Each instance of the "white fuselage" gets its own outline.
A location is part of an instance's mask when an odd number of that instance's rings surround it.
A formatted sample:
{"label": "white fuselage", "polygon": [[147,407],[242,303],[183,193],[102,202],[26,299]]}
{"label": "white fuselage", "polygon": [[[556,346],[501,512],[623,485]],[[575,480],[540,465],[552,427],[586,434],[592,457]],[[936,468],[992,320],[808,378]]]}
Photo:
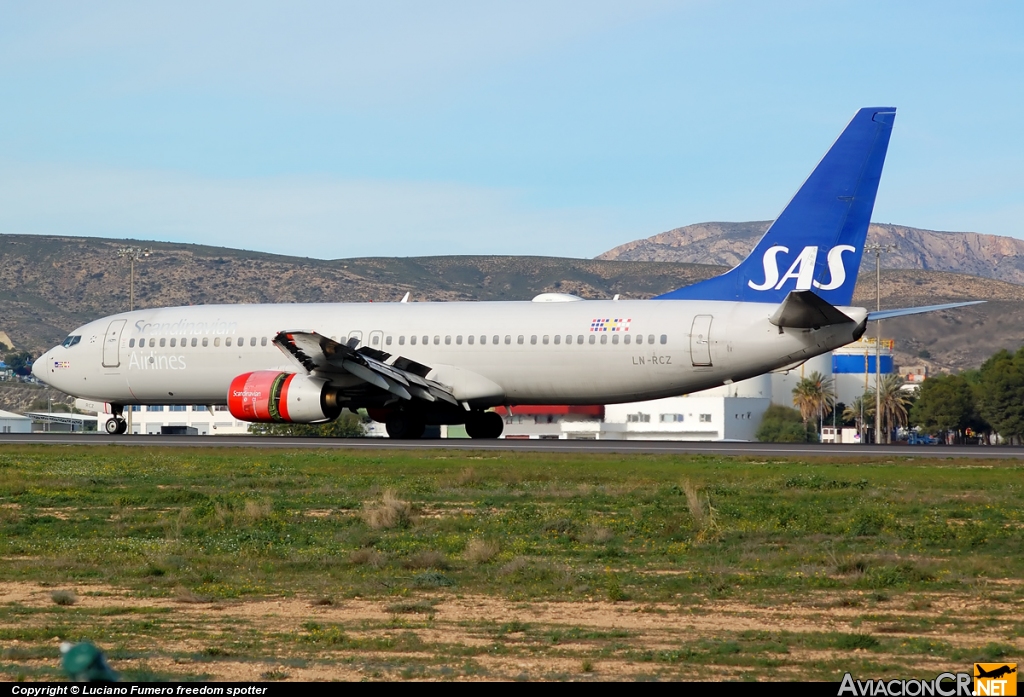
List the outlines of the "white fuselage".
{"label": "white fuselage", "polygon": [[[667,300],[624,301],[217,305],[140,310],[101,318],[72,332],[81,338],[73,347],[56,346],[38,360],[33,374],[51,385],[74,396],[120,404],[224,404],[231,379],[245,372],[260,370],[303,372],[272,340],[281,331],[310,331],[342,341],[356,335],[364,345],[431,366],[431,378],[453,385],[456,398],[466,388],[475,406],[510,404],[581,404],[625,402],[683,394],[750,377],[804,360],[855,340],[867,314],[862,308],[841,308],[855,321],[814,330],[780,329],[768,321],[778,305],[761,303]],[[500,387],[501,394],[461,387],[463,375],[480,376]]]}

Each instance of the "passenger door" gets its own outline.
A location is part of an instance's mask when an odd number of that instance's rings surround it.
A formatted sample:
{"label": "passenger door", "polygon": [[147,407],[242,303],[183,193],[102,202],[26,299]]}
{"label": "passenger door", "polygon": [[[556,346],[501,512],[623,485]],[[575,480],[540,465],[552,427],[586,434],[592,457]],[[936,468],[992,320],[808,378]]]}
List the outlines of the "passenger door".
{"label": "passenger door", "polygon": [[712,362],[710,350],[710,333],[713,316],[709,315],[698,315],[693,320],[690,337],[691,360],[693,366],[711,366]]}
{"label": "passenger door", "polygon": [[102,366],[108,368],[116,368],[120,366],[119,351],[121,334],[127,320],[122,319],[111,321],[106,332],[103,344],[103,351]]}

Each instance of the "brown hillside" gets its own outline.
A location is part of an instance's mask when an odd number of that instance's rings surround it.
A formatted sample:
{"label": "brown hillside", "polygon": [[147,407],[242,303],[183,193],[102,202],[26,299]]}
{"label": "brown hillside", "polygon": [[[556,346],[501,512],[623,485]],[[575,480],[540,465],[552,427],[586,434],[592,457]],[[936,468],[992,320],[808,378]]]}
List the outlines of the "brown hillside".
{"label": "brown hillside", "polygon": [[[868,244],[896,245],[896,250],[882,255],[882,268],[950,271],[1024,284],[1024,241],[1013,238],[966,232],[940,232],[887,224],[873,224],[869,227]],[[733,266],[746,257],[769,226],[769,221],[741,223],[704,223],[683,227],[622,245],[599,255],[598,260],[665,261]],[[873,268],[874,260],[865,254],[861,272]]]}
{"label": "brown hillside", "polygon": [[[570,292],[589,298],[606,298],[616,294],[634,298],[646,298],[721,273],[722,267],[674,262],[659,263],[534,257],[467,256],[408,258],[373,258],[327,261],[183,244],[143,243],[155,253],[137,264],[136,307],[146,307],[213,303],[395,301],[409,290],[413,300],[525,300],[540,292]],[[128,265],[115,254],[125,242],[120,240],[0,235],[0,329],[8,332],[17,346],[37,353],[59,342],[72,328],[91,320],[128,309]],[[999,347],[1018,348],[1024,339],[1024,286],[945,272],[920,270],[883,272],[882,307],[899,307],[967,299],[989,299],[992,303],[975,308],[888,321],[884,332],[899,339],[899,360],[909,362],[922,350],[930,351],[934,366],[952,370],[975,366]],[[857,302],[873,307],[874,276],[861,278]]]}

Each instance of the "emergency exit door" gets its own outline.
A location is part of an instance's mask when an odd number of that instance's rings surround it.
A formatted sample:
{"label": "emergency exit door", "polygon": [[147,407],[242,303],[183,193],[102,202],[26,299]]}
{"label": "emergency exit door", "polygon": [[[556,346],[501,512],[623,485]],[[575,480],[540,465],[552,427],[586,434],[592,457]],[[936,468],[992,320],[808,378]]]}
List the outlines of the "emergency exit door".
{"label": "emergency exit door", "polygon": [[111,321],[106,332],[103,344],[103,353],[102,366],[108,368],[114,368],[119,367],[120,363],[119,356],[119,350],[121,334],[127,320],[123,319]]}
{"label": "emergency exit door", "polygon": [[690,337],[691,360],[693,366],[711,366],[712,362],[710,348],[710,333],[713,316],[709,315],[698,315],[693,320]]}

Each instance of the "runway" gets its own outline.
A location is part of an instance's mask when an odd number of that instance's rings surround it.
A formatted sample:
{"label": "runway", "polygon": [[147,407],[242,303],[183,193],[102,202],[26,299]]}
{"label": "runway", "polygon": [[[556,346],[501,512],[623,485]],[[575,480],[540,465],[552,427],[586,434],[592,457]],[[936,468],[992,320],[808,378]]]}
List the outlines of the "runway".
{"label": "runway", "polygon": [[446,450],[616,454],[695,454],[745,456],[871,458],[876,457],[929,458],[960,458],[1014,460],[1024,459],[1024,447],[959,446],[854,445],[655,441],[579,440],[480,440],[458,439],[404,441],[387,439],[339,439],[241,436],[163,436],[157,435],[111,436],[99,434],[39,433],[35,434],[0,434],[0,445],[28,444],[94,446],[197,448],[318,449],[391,450]]}

